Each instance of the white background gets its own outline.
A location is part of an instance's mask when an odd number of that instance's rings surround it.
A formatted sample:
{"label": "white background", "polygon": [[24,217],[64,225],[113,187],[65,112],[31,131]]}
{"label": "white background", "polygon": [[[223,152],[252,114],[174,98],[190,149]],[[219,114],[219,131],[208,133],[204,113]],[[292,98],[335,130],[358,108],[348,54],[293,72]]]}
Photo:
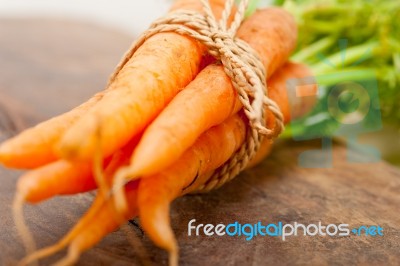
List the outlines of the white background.
{"label": "white background", "polygon": [[0,0],[0,18],[19,17],[23,18],[44,17],[79,20],[96,24],[120,30],[131,35],[144,31],[152,21],[166,13],[173,0],[78,0]]}

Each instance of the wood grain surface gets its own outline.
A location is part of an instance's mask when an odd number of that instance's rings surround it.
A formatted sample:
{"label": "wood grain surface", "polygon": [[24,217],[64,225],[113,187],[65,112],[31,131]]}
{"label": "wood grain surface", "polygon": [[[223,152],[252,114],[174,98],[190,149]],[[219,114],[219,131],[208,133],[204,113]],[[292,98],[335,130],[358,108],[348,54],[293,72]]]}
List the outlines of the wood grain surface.
{"label": "wood grain surface", "polygon": [[[182,265],[400,265],[400,170],[384,162],[369,164],[355,164],[346,162],[346,147],[338,143],[334,144],[334,163],[332,168],[310,169],[300,168],[297,163],[298,155],[303,151],[318,147],[319,142],[282,142],[275,147],[272,155],[257,167],[247,171],[222,188],[209,194],[189,196],[179,199],[173,204],[171,214],[173,227],[179,242],[181,252],[180,261]],[[109,74],[133,39],[109,30],[85,24],[53,20],[0,20],[0,141],[26,127],[67,110],[83,101],[95,92],[103,88]],[[379,225],[384,228],[384,236],[378,237],[349,235],[345,237],[307,236],[289,237],[285,242],[276,237],[256,237],[248,242],[242,237],[191,237],[187,236],[187,224],[192,219],[196,219],[197,223],[226,224],[236,221],[243,223],[269,222],[302,223],[348,223],[352,227],[363,225]],[[68,231],[89,206],[93,197],[90,193],[74,196],[56,198],[39,205],[26,207],[26,217],[40,248],[54,243]],[[141,241],[134,248],[130,246],[123,231],[119,230],[108,236],[98,245],[84,254],[77,265],[143,265],[143,257],[147,256],[153,265],[167,265],[167,253],[154,246],[138,226],[130,225],[130,229]],[[0,168],[0,265],[14,265],[24,254],[11,217],[10,206],[19,172]],[[48,265],[60,258],[65,252],[42,261],[42,265]]]}

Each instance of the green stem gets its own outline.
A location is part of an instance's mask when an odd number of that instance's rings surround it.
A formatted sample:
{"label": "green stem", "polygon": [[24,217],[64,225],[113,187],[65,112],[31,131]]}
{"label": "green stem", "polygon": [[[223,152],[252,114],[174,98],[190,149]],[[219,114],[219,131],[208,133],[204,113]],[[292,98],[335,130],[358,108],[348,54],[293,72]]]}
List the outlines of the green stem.
{"label": "green stem", "polygon": [[305,62],[310,58],[323,51],[330,47],[335,41],[336,39],[333,37],[326,37],[302,49],[291,57],[291,60],[299,62]]}
{"label": "green stem", "polygon": [[317,81],[319,85],[330,86],[343,82],[350,81],[361,81],[370,80],[376,78],[377,78],[377,70],[376,70],[372,68],[348,68],[341,70],[337,71],[329,72],[329,74],[321,75],[316,75],[316,81]]}
{"label": "green stem", "polygon": [[375,41],[368,43],[349,48],[338,52],[326,58],[323,58],[323,61],[312,66],[313,73],[317,75],[321,75],[333,70],[343,67],[350,65],[348,64],[356,63],[361,60],[366,60],[372,58],[376,51],[380,43]]}

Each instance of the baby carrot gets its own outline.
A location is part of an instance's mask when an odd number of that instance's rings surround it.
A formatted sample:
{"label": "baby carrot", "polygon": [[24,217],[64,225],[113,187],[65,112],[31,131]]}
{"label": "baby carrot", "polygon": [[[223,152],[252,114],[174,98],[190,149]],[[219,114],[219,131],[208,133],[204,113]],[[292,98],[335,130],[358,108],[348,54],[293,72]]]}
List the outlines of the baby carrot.
{"label": "baby carrot", "polygon": [[[93,174],[94,166],[92,162],[73,162],[64,160],[60,160],[30,171],[19,178],[17,185],[17,191],[18,197],[25,201],[32,203],[36,203],[58,195],[68,195],[86,192],[97,188],[97,184]],[[115,153],[110,157],[105,159],[103,163],[105,167],[104,175],[109,186],[112,174],[120,167],[127,164],[134,148],[140,138],[140,135],[131,140],[125,147]]]}
{"label": "baby carrot", "polygon": [[[221,65],[210,65],[200,72],[196,78],[181,92],[175,97],[146,130],[133,155],[129,174],[139,176],[157,173],[178,159],[197,139],[203,132],[212,127],[219,124],[233,114],[237,113],[242,107],[237,94],[224,70]],[[257,51],[267,71],[267,78],[271,76],[279,66],[283,66],[296,44],[296,25],[291,15],[282,9],[276,8],[268,8],[257,12],[245,21],[238,32],[237,36],[245,41]]]}
{"label": "baby carrot", "polygon": [[73,162],[62,160],[49,164],[34,170],[31,170],[19,178],[17,185],[17,191],[24,199],[26,201],[33,203],[39,202],[54,196],[57,195],[62,195],[73,194],[92,190],[96,188],[96,183],[92,175],[92,163],[88,162]]}

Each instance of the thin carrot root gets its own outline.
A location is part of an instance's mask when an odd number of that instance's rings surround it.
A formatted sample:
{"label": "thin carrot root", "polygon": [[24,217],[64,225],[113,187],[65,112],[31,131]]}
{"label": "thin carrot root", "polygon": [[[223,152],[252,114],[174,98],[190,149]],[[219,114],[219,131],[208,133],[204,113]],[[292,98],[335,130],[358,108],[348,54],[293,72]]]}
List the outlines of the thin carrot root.
{"label": "thin carrot root", "polygon": [[[33,236],[30,231],[27,225],[26,225],[23,213],[24,194],[19,193],[17,192],[15,196],[14,201],[12,206],[13,216],[18,234],[20,235],[22,241],[25,248],[26,253],[29,254],[35,252],[36,248],[36,245]],[[34,260],[33,259],[32,264],[37,265],[36,261]]]}
{"label": "thin carrot root", "polygon": [[[104,212],[103,208],[110,208],[105,206],[107,200],[110,201],[109,197],[108,184],[111,183],[114,172],[121,166],[129,162],[129,158],[133,150],[137,143],[138,138],[134,138],[122,149],[113,155],[111,159],[107,161],[107,166],[105,171],[103,173],[102,165],[103,161],[100,152],[96,154],[95,160],[93,163],[94,176],[98,183],[104,186],[99,192],[94,202],[91,207],[85,215],[66,236],[54,245],[45,248],[32,253],[21,261],[21,265],[27,265],[42,258],[47,257],[63,249],[70,243],[80,234],[84,231],[85,227],[90,226],[90,223],[96,223],[95,219],[99,213]],[[70,264],[76,261],[79,257],[79,254],[72,247],[66,259],[59,263],[66,264]],[[126,218],[121,217],[119,212],[115,212],[112,214],[108,214],[119,221],[124,221]],[[135,192],[135,185],[131,185],[127,190],[129,195]],[[136,205],[134,202],[130,204]],[[60,176],[65,177],[65,174]],[[92,175],[90,178],[93,179]]]}
{"label": "thin carrot root", "polygon": [[79,260],[80,254],[80,250],[73,246],[70,246],[68,250],[67,256],[56,263],[55,262],[54,266],[69,266],[74,264]]}
{"label": "thin carrot root", "polygon": [[44,248],[33,253],[21,260],[20,265],[27,265],[42,258],[47,257],[61,250],[69,245],[67,256],[58,262],[61,265],[69,265],[74,263],[79,257],[81,253],[97,243],[99,241],[107,234],[111,232],[124,222],[136,215],[137,211],[136,196],[137,184],[129,184],[126,188],[125,192],[130,202],[129,209],[120,216],[115,209],[113,205],[112,198],[104,198],[102,194],[98,194],[94,202],[88,211],[64,238],[54,245]]}
{"label": "thin carrot root", "polygon": [[[24,221],[22,206],[25,200],[32,202],[38,202],[61,192],[78,193],[87,191],[95,188],[95,181],[92,174],[88,172],[90,168],[87,164],[71,163],[60,161],[30,172],[21,178],[18,184],[17,195],[14,204],[14,217],[17,228],[26,246],[32,242],[29,231]],[[136,145],[138,139],[133,139],[126,147],[114,154],[112,158],[104,161],[107,165],[106,169],[104,174],[102,168],[103,160],[101,155],[98,153],[93,164],[95,178],[98,184],[101,184],[103,197],[108,193],[108,185],[111,181],[111,178],[117,168],[128,162],[133,149]],[[55,245],[49,247],[34,253],[32,248],[29,249],[29,255],[21,263],[25,265],[41,258],[46,257],[64,248],[71,240],[76,233],[72,232]],[[94,215],[96,207],[92,207],[92,210],[85,217],[90,217]],[[54,187],[58,188],[61,186],[52,186],[57,183],[62,185],[63,191],[59,191]],[[100,206],[100,201],[96,200],[93,206]],[[74,185],[78,182],[85,184],[80,186]],[[82,226],[76,226],[76,230]],[[73,185],[73,189],[68,187]],[[69,182],[72,179],[76,181]]]}
{"label": "thin carrot root", "polygon": [[35,252],[22,259],[18,264],[18,266],[21,266],[30,265],[35,262],[43,258],[48,257],[56,253],[64,248],[68,245],[68,242],[61,242],[61,241],[56,244],[42,249],[38,250]]}
{"label": "thin carrot root", "polygon": [[[57,252],[65,247],[71,241],[73,234],[68,235],[56,244],[47,248],[35,252],[36,247],[32,236],[28,228],[25,223],[23,215],[23,202],[30,196],[32,200],[42,200],[43,198],[34,197],[38,194],[34,186],[25,185],[27,182],[36,181],[37,178],[43,178],[42,176],[33,174],[27,175],[25,179],[19,179],[23,182],[19,184],[13,207],[14,220],[18,231],[24,244],[28,256],[20,262],[20,265],[28,265],[33,263],[35,264],[41,258],[49,256]],[[103,160],[101,156],[97,156],[93,166],[95,169],[95,175],[100,183],[101,181],[103,187],[105,184],[104,177],[102,171],[102,166]],[[76,165],[67,165],[67,168],[59,168],[60,170],[61,176],[67,177],[65,174],[72,168]],[[92,176],[84,172],[82,176],[82,182],[87,183],[84,179],[92,179]],[[78,164],[77,168],[83,171],[87,168],[80,168]],[[58,175],[54,176],[58,178]]]}
{"label": "thin carrot root", "polygon": [[65,265],[69,265],[76,262],[81,253],[85,251],[100,241],[104,236],[113,231],[129,219],[130,219],[137,215],[137,193],[138,181],[127,185],[124,192],[126,193],[129,203],[129,207],[126,212],[120,213],[115,209],[112,198],[107,197],[102,205],[90,219],[80,228],[80,232],[75,234],[69,245],[67,256],[61,260],[56,264],[61,266]]}
{"label": "thin carrot root", "polygon": [[[111,181],[111,178],[116,169],[128,161],[133,149],[136,145],[138,139],[133,139],[128,145],[114,155],[110,160],[106,160],[107,167],[104,174],[102,168],[103,160],[100,153],[96,154],[95,160],[93,163],[93,170],[95,178],[102,189],[100,189],[102,197],[97,197],[91,208],[82,220],[76,225],[72,231],[56,244],[35,252],[32,243],[33,239],[24,221],[22,205],[26,199],[34,203],[55,195],[53,186],[56,181],[65,184],[64,190],[77,193],[86,191],[95,187],[93,176],[86,171],[91,168],[86,164],[58,162],[34,171],[30,172],[21,179],[18,185],[17,195],[13,206],[15,223],[26,247],[28,255],[20,263],[20,265],[28,265],[40,259],[51,255],[66,247],[87,223],[85,221],[93,218],[104,201],[100,198],[105,198],[108,191],[108,185]],[[68,189],[68,179],[73,179],[87,185],[75,187],[75,191]],[[43,186],[31,186],[32,183],[36,184],[40,184]],[[71,258],[74,258],[74,253],[71,253]],[[53,171],[53,176],[48,173]],[[73,173],[73,177],[68,175]],[[72,181],[72,186],[76,183]]]}
{"label": "thin carrot root", "polygon": [[104,203],[104,197],[97,196],[94,201],[92,205],[83,218],[76,224],[72,230],[59,241],[55,244],[51,246],[38,250],[30,254],[26,257],[21,260],[20,265],[28,265],[34,261],[50,256],[63,249],[73,240],[75,236],[79,234],[83,229],[95,216]]}

